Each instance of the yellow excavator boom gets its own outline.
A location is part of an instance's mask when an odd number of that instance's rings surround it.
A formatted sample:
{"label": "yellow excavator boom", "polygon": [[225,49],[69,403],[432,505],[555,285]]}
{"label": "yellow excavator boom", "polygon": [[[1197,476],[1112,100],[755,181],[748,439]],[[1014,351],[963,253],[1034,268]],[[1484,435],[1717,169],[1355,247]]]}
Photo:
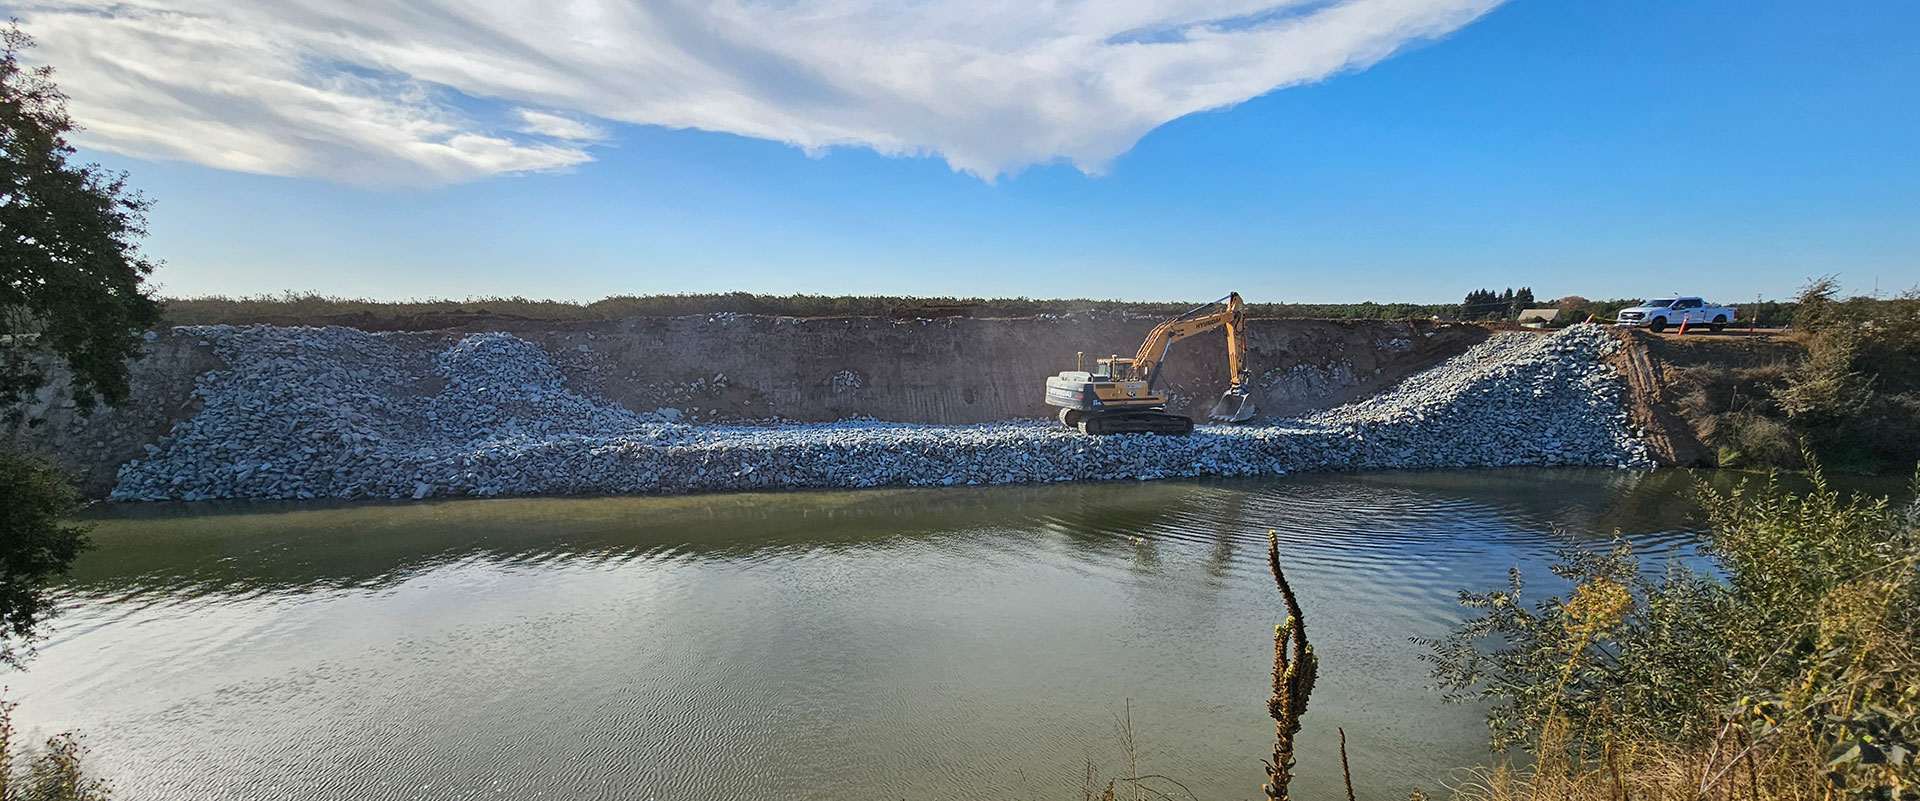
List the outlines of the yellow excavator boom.
{"label": "yellow excavator boom", "polygon": [[[1150,387],[1156,386],[1159,372],[1169,347],[1175,342],[1225,326],[1227,330],[1227,352],[1232,392],[1243,392],[1247,378],[1244,304],[1237,292],[1156,326],[1146,337],[1132,364],[1137,376],[1149,381]],[[1215,305],[1221,308],[1208,313]]]}

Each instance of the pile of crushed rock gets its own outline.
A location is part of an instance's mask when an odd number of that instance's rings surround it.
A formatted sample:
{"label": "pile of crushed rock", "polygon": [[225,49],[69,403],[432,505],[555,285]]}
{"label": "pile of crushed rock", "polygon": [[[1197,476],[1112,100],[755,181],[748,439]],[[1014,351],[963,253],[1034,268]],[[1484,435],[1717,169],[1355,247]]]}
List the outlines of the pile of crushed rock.
{"label": "pile of crushed rock", "polygon": [[688,425],[670,410],[641,414],[570,390],[546,351],[506,332],[467,335],[436,355],[397,346],[392,335],[337,327],[311,328],[204,326],[176,330],[208,341],[231,369],[207,373],[197,391],[205,407],[120,470],[114,500],[193,500],[231,498],[381,498],[756,490],[781,488],[911,486],[1261,475],[1314,470],[1417,469],[1527,465],[1652,466],[1652,458],[1627,425],[1621,381],[1601,359],[1622,345],[1602,329],[1583,324],[1552,335],[1503,333],[1370,399],[1296,418],[1239,426],[1201,426],[1191,437],[1087,436],[1052,423],[1024,421],[967,426],[934,426],[854,420],[820,424]]}

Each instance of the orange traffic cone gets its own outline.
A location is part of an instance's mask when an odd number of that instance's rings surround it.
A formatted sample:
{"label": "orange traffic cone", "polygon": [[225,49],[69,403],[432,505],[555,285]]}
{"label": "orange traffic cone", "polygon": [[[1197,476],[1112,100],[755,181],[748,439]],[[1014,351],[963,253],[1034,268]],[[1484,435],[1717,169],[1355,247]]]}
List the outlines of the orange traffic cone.
{"label": "orange traffic cone", "polygon": [[1585,322],[1589,324],[1594,322],[1596,315],[1590,314],[1588,318]]}
{"label": "orange traffic cone", "polygon": [[1680,336],[1685,336],[1688,326],[1688,319],[1683,317],[1682,323],[1678,330],[1677,335]]}

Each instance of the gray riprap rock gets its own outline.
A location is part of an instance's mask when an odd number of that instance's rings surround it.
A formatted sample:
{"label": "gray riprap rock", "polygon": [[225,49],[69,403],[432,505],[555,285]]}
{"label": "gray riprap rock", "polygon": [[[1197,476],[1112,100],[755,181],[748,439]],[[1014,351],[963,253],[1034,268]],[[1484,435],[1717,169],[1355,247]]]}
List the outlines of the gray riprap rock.
{"label": "gray riprap rock", "polygon": [[207,326],[186,331],[211,343],[232,369],[206,374],[197,392],[205,407],[120,471],[115,500],[244,498],[407,497],[711,491],[807,487],[909,486],[1255,475],[1330,469],[1420,469],[1514,465],[1652,466],[1648,452],[1628,428],[1619,377],[1600,360],[1620,343],[1595,326],[1577,326],[1553,335],[1501,334],[1373,398],[1295,418],[1244,426],[1200,426],[1191,437],[1089,437],[1051,423],[1024,421],[971,426],[930,426],[855,420],[821,424],[687,426],[671,408],[641,415],[569,389],[546,351],[505,332],[448,337],[448,348],[434,356],[396,347],[390,335],[347,329]]}

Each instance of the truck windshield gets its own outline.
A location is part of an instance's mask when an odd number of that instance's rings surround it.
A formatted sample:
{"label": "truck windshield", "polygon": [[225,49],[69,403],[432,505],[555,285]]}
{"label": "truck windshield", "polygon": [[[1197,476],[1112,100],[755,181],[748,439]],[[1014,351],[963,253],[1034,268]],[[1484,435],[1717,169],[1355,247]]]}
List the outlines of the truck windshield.
{"label": "truck windshield", "polygon": [[1664,308],[1670,307],[1674,304],[1675,299],[1667,298],[1669,299],[1656,299],[1647,302],[1646,306]]}

